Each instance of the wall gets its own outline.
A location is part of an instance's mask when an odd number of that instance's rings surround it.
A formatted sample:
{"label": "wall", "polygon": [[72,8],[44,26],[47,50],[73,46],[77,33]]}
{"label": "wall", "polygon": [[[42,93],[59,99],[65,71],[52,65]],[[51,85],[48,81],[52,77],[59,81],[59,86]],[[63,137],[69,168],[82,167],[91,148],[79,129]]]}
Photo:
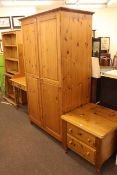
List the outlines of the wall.
{"label": "wall", "polygon": [[[18,8],[14,7],[0,7],[0,17],[5,16],[23,16],[21,15],[26,16],[28,16],[33,14],[36,13],[36,8],[34,7],[16,7]],[[0,40],[1,38],[1,32],[6,31],[11,29],[6,29],[8,30],[0,30]]]}
{"label": "wall", "polygon": [[[116,33],[117,29],[117,21],[116,23],[117,15],[117,8],[102,8],[100,9],[84,9],[87,10],[93,11],[96,13],[93,16],[93,29],[96,29],[96,36],[105,36],[105,37],[109,36],[110,38],[110,52],[112,56],[113,58],[113,56],[117,50],[117,37]],[[0,16],[18,16],[22,15],[26,16],[31,15],[35,13],[39,12],[39,8],[36,9],[35,7],[20,7],[16,8],[14,7],[10,8],[0,7]],[[43,8],[40,9],[44,9],[44,6]],[[1,29],[0,31],[1,33]]]}
{"label": "wall", "polygon": [[91,10],[95,12],[95,14],[93,16],[93,29],[96,29],[96,37],[101,36],[106,37],[110,37],[110,51],[112,59],[117,50],[117,19],[116,21],[117,17],[117,8],[104,8],[102,9],[93,9]]}

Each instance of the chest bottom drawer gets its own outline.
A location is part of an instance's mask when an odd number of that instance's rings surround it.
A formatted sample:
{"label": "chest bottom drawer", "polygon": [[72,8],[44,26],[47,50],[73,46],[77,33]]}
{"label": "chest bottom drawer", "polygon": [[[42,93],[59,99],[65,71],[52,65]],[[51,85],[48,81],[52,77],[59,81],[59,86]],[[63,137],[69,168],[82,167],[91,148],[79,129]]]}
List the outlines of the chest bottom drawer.
{"label": "chest bottom drawer", "polygon": [[82,142],[77,140],[78,139],[75,139],[71,136],[68,135],[67,138],[67,144],[68,148],[69,148],[77,153],[87,160],[93,164],[95,164],[96,150],[90,147]]}

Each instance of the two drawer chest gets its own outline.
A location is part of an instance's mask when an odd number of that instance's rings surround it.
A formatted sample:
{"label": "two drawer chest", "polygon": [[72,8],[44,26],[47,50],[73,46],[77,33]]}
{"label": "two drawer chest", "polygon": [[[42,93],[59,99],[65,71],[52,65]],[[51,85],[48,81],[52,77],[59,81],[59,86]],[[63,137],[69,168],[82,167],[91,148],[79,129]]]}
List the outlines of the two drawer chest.
{"label": "two drawer chest", "polygon": [[101,167],[106,160],[113,154],[116,152],[117,146],[117,111],[112,110],[96,104],[94,104],[90,103],[78,108],[71,112],[64,115],[62,115],[62,135],[64,147],[66,149],[68,148],[74,151],[94,165],[96,168],[97,173],[99,172]]}

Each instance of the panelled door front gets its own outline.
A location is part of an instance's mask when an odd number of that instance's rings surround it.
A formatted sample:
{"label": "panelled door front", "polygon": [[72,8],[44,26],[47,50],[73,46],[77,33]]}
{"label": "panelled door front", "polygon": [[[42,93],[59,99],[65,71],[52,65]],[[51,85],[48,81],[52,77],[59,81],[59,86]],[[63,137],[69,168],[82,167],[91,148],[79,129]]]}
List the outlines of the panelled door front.
{"label": "panelled door front", "polygon": [[60,139],[61,131],[60,127],[61,101],[60,103],[61,99],[60,93],[61,95],[60,86],[61,88],[60,67],[60,40],[60,24],[59,26],[60,19],[59,14],[55,13],[49,15],[37,18],[38,26],[39,44],[39,48],[40,68],[41,90],[42,90],[42,108],[43,112],[44,126],[47,131],[54,136],[59,139]]}
{"label": "panelled door front", "polygon": [[28,92],[27,90],[28,96],[28,103],[29,111],[30,119],[35,122],[39,124],[38,125],[42,126],[42,115],[40,98],[39,94],[40,92],[40,85],[39,80],[38,78],[34,78],[33,76],[26,75],[27,77],[27,88]]}
{"label": "panelled door front", "polygon": [[24,57],[25,65],[26,73],[29,73],[34,75],[39,76],[39,72],[38,57],[38,52],[37,48],[38,50],[37,43],[37,33],[36,18],[33,18],[29,19],[29,20],[25,22],[25,19],[22,24],[23,37],[24,53]]}
{"label": "panelled door front", "polygon": [[60,119],[61,111],[60,98],[61,100],[60,94],[60,90],[58,86],[50,84],[45,82],[46,83],[42,83],[41,90],[42,88],[42,98],[43,114],[44,126],[48,133],[49,133],[55,137],[55,138],[60,139],[61,135],[61,124]]}

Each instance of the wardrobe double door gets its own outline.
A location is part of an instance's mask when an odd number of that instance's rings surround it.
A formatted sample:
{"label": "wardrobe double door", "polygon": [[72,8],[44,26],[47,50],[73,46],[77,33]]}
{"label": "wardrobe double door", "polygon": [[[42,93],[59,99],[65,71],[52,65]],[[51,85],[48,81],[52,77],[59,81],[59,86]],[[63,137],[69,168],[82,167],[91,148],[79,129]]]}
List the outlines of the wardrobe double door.
{"label": "wardrobe double door", "polygon": [[57,14],[53,14],[53,15],[34,18],[30,18],[29,20],[23,21],[22,28],[23,32],[24,50],[25,66],[27,81],[27,88],[29,108],[29,112],[30,120],[37,124],[45,130],[50,134],[59,140],[61,140],[61,122],[60,118],[61,112],[61,88],[60,61],[61,63],[60,56],[60,50],[59,52],[60,44],[60,36],[58,35],[59,31],[59,17]]}

